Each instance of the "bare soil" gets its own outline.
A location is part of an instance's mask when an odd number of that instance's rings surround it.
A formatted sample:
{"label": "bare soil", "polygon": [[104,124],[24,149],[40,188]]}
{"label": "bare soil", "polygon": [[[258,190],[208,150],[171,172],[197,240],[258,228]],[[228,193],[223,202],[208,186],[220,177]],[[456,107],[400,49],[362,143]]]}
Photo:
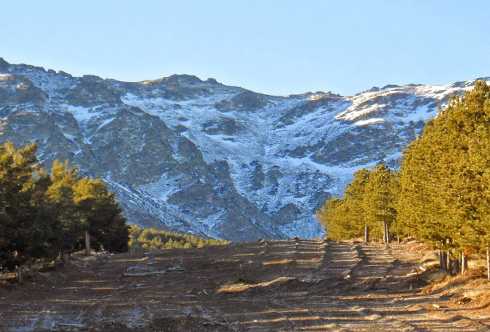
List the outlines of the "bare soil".
{"label": "bare soil", "polygon": [[413,244],[392,245],[389,250],[377,245],[370,245],[303,240],[266,241],[200,249],[175,249],[132,256],[128,254],[104,255],[73,259],[63,267],[51,272],[37,273],[22,283],[0,287],[0,331],[231,331],[490,331],[489,284],[474,273],[455,278],[444,278],[427,268],[432,258],[424,248]]}

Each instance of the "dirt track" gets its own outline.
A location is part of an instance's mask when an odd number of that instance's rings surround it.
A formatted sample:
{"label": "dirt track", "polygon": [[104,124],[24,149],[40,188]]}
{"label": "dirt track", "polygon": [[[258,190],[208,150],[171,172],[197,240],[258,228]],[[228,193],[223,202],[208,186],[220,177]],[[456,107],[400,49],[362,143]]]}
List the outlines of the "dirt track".
{"label": "dirt track", "polygon": [[[59,271],[37,276],[33,281],[10,289],[0,289],[0,331],[249,331],[490,331],[490,313],[468,306],[453,307],[449,299],[440,294],[424,295],[420,290],[419,276],[415,272],[415,253],[410,253],[403,246],[385,250],[379,246],[368,246],[344,243],[325,243],[318,241],[298,241],[290,240],[252,243],[202,249],[174,250],[132,257],[128,255],[118,255],[77,260]],[[478,320],[467,313],[480,310]]]}

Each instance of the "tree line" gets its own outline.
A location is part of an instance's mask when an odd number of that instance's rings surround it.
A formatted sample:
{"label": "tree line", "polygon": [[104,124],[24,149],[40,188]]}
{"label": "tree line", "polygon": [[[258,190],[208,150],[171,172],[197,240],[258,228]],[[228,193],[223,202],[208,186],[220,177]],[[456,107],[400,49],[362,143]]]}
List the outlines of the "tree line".
{"label": "tree line", "polygon": [[71,167],[67,162],[53,161],[50,173],[40,166],[36,156],[37,145],[31,144],[18,148],[8,141],[0,146],[0,269],[12,269],[25,263],[40,258],[57,258],[84,248],[102,249],[114,252],[120,252],[128,250],[128,229],[125,219],[113,193],[109,191],[104,182],[100,180],[81,176],[76,168]]}
{"label": "tree line", "polygon": [[140,248],[144,250],[150,250],[154,249],[156,250],[182,248],[200,248],[208,246],[225,245],[229,243],[228,241],[216,239],[206,239],[190,234],[186,234],[161,230],[153,228],[142,228],[136,225],[131,225],[129,235],[129,245],[131,249],[136,249]]}
{"label": "tree line", "polygon": [[393,229],[395,225],[397,211],[395,206],[399,190],[399,178],[397,173],[390,170],[385,164],[381,163],[371,170],[363,169],[356,172],[352,181],[346,188],[343,197],[337,198],[333,197],[326,201],[316,214],[319,220],[323,222],[327,230],[328,238],[334,240],[350,239],[364,236],[365,241],[374,240],[382,240],[387,243],[391,237],[387,234],[394,234]]}
{"label": "tree line", "polygon": [[427,123],[421,135],[407,147],[403,154],[401,166],[398,171],[392,170],[382,163],[371,170],[363,169],[355,173],[353,180],[347,187],[342,197],[328,199],[317,213],[318,219],[325,225],[329,238],[336,240],[363,237],[367,240],[381,239],[388,244],[390,239],[412,237],[427,243],[439,251],[441,268],[454,273],[457,269],[464,272],[469,254],[486,254],[488,274],[490,280],[490,87],[483,81],[477,81],[473,89],[462,96],[452,98],[446,108],[439,113],[437,117]]}

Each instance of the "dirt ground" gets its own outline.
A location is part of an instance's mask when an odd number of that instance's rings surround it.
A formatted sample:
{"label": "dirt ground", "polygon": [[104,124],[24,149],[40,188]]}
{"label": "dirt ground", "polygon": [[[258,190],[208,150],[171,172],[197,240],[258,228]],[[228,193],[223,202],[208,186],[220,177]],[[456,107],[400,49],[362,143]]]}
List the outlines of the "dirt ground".
{"label": "dirt ground", "polygon": [[0,288],[0,331],[292,331],[490,331],[490,298],[486,296],[487,282],[472,275],[444,280],[428,286],[424,281],[429,273],[421,263],[422,249],[412,245],[394,245],[386,251],[382,246],[303,240],[266,241],[200,249],[177,249],[132,256],[128,254],[97,256],[75,259],[56,271],[39,273],[21,285],[11,285]]}

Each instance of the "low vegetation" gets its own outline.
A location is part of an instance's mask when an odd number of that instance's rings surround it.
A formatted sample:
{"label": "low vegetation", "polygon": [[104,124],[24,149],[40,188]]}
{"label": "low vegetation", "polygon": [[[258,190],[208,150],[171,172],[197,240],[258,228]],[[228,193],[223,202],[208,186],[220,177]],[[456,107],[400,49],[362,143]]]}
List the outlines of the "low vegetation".
{"label": "low vegetation", "polygon": [[189,234],[184,234],[175,232],[165,231],[153,228],[142,228],[135,225],[131,225],[129,234],[130,236],[129,245],[131,249],[136,249],[141,248],[145,250],[157,249],[158,250],[163,249],[186,248],[200,248],[208,246],[225,245],[229,243],[229,241],[213,239],[206,239]]}

